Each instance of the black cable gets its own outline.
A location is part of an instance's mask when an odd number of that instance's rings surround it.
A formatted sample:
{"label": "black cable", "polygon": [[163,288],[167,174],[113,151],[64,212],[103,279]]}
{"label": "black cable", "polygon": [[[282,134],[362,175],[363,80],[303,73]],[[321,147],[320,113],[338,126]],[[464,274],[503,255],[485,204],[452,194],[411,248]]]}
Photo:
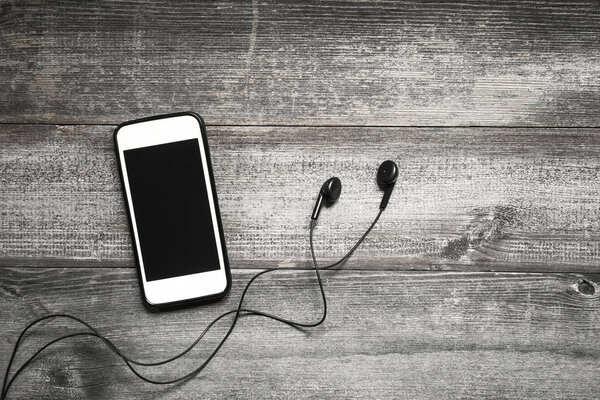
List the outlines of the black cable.
{"label": "black cable", "polygon": [[[51,318],[62,317],[74,320],[84,325],[93,332],[97,334],[97,337],[105,339],[99,332],[84,321],[76,317],[66,314],[52,314],[40,318],[29,324],[22,332],[15,346],[9,366],[10,367],[12,363],[19,345],[25,333],[36,324],[44,320]],[[203,336],[205,331],[184,351],[166,360],[158,362],[143,362],[137,361],[123,355],[127,361],[140,366],[155,366],[162,365],[175,360],[184,355],[194,348]],[[335,263],[322,268],[323,269],[329,269],[342,263],[348,259],[367,236],[378,220],[382,212],[381,210],[368,229],[352,248],[339,260]],[[266,313],[254,310],[240,309],[248,315],[257,315],[267,317],[292,326],[297,325],[294,322]],[[261,272],[254,276],[248,284],[249,285],[257,278],[262,275],[273,271],[286,269],[288,268],[272,268]],[[225,316],[238,311],[236,310],[230,310],[217,318],[215,322]],[[107,338],[105,343],[116,348]],[[9,372],[7,367],[7,374]]]}
{"label": "black cable", "polygon": [[[201,371],[212,359],[220,349],[232,332],[236,324],[242,309],[241,307],[246,294],[252,283],[260,276],[275,269],[271,269],[260,272],[251,278],[244,290],[237,309],[232,311],[236,311],[236,315],[228,331],[218,345],[202,364],[198,368],[183,376],[175,379],[164,381],[159,381],[147,378],[138,372],[131,364],[134,362],[139,365],[142,364],[132,360],[127,357],[109,340],[102,335],[94,328],[81,319],[65,314],[55,314],[42,317],[28,325],[19,337],[8,365],[3,386],[3,399],[4,399],[17,376],[21,373],[30,362],[46,348],[55,343],[87,332],[82,332],[75,334],[71,334],[60,337],[45,345],[26,361],[16,372],[6,385],[6,380],[17,350],[25,332],[35,324],[46,319],[57,317],[63,317],[75,320],[90,329],[89,336],[93,336],[100,339],[116,354],[123,360],[136,376],[149,383],[158,384],[173,384],[191,378]],[[218,317],[210,323],[197,341],[202,338],[207,331],[220,319],[231,312],[228,312]],[[325,294],[319,277],[319,284],[321,288],[321,293],[324,299]],[[312,233],[314,229],[314,224],[311,224],[311,244],[312,242]],[[312,324],[306,324],[297,323],[298,325],[317,326]],[[323,323],[324,317],[316,324]]]}
{"label": "black cable", "polygon": [[[242,308],[243,301],[250,286],[257,278],[267,273],[288,268],[273,268],[262,271],[253,276],[244,289],[237,309],[228,311],[215,318],[189,347],[180,353],[168,359],[157,362],[142,362],[131,359],[122,353],[110,340],[106,338],[90,325],[78,318],[67,314],[52,314],[39,318],[28,325],[21,333],[16,343],[5,374],[0,398],[4,400],[10,388],[15,380],[26,367],[44,350],[56,342],[77,336],[92,336],[101,339],[107,346],[111,350],[122,359],[133,373],[141,379],[149,383],[158,384],[172,384],[186,380],[196,375],[203,370],[217,353],[231,334],[239,319],[240,315],[256,315],[273,319],[299,329],[318,326],[325,321],[327,312],[326,298],[314,251],[313,236],[315,221],[311,221],[310,231],[309,235],[311,255],[323,301],[323,314],[319,321],[312,323],[303,323],[290,320],[256,310]],[[214,350],[200,366],[186,375],[175,379],[164,381],[158,381],[147,378],[138,372],[132,365],[145,366],[157,366],[171,362],[183,356],[193,349],[210,329],[213,325],[226,316],[235,312],[236,313],[230,328]],[[48,343],[41,348],[22,365],[7,383],[9,372],[20,344],[26,332],[38,323],[46,319],[62,317],[74,320],[86,326],[91,332],[81,332],[62,336]],[[367,230],[350,250],[338,261],[321,269],[330,269],[346,261],[354,252],[370,232],[382,214],[383,209],[381,209]]]}
{"label": "black cable", "polygon": [[[143,363],[132,360],[125,356],[118,350],[114,344],[100,334],[96,330],[80,319],[65,314],[57,315],[73,319],[83,324],[94,332],[88,335],[97,337],[103,340],[107,346],[123,359],[138,377],[152,383],[162,384],[173,383],[190,378],[202,370],[214,356],[231,333],[241,313],[243,312],[249,315],[260,315],[276,319],[293,326],[301,326],[305,327],[316,326],[322,323],[326,316],[326,309],[324,309],[324,315],[317,323],[305,324],[287,320],[258,311],[241,309],[241,305],[248,289],[252,282],[260,276],[266,273],[285,268],[275,268],[263,271],[253,277],[246,287],[237,310],[232,310],[223,314],[215,319],[205,330],[195,342],[183,352],[167,360],[155,363]],[[236,311],[236,316],[232,325],[226,336],[205,362],[196,370],[178,379],[164,382],[150,380],[140,375],[129,363],[130,362],[139,365],[160,365],[175,360],[192,349],[210,328],[223,317]],[[376,219],[354,247],[341,259],[337,262],[324,268],[329,268],[338,265],[348,259],[368,234],[381,214],[381,211]],[[59,338],[46,345],[30,358],[25,364],[29,364],[39,353],[52,344],[64,339],[79,335],[77,334],[72,334],[65,337]],[[314,248],[312,245],[312,231],[315,226],[311,226],[311,252],[318,277],[323,298],[324,294],[314,255]],[[4,391],[4,396],[8,391],[8,389],[16,377],[23,369],[27,365],[23,365],[13,377]],[[14,357],[14,355],[25,331],[21,335],[17,343],[7,370],[7,374]],[[33,324],[52,317],[53,316],[45,316],[29,325],[26,330],[30,328]],[[326,299],[324,298],[324,305],[326,308]],[[4,384],[6,386],[6,376]]]}

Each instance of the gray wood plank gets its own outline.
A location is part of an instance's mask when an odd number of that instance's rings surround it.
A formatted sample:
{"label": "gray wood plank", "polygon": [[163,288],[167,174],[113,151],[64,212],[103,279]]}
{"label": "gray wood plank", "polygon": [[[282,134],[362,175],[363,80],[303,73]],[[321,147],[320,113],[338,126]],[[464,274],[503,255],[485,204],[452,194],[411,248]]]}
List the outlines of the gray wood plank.
{"label": "gray wood plank", "polygon": [[[208,132],[229,255],[233,267],[308,266],[308,220],[321,183],[330,176],[339,175],[344,186],[339,203],[322,213],[315,237],[317,254],[326,260],[335,260],[351,247],[376,215],[382,194],[375,182],[376,168],[387,158],[397,160],[401,175],[389,206],[369,238],[346,267],[361,268],[365,265],[397,269],[555,271],[596,271],[600,254],[600,137],[598,129],[521,129],[455,128],[451,129],[363,128],[209,127]],[[112,139],[112,126],[43,126],[1,125],[0,134],[0,265],[45,266],[134,266]]]}
{"label": "gray wood plank", "polygon": [[144,0],[94,3],[77,1],[41,2],[7,1],[0,7],[0,122],[115,123],[136,117],[185,109],[199,110],[210,124],[380,125],[426,126],[439,125],[600,126],[600,4],[594,0],[560,1],[516,0],[496,2],[460,1],[443,3],[403,1],[360,2],[257,1],[172,2]]}
{"label": "gray wood plank", "polygon": [[[361,271],[330,271],[323,274],[330,312],[324,325],[304,333],[256,317],[243,319],[227,344],[202,375],[185,384],[165,389],[142,383],[96,342],[78,339],[47,352],[17,383],[11,398],[221,398],[230,396],[249,398],[324,398],[355,397],[436,399],[441,398],[574,398],[584,394],[592,398],[600,389],[600,330],[600,294],[596,291],[600,275],[554,274]],[[23,326],[33,318],[51,312],[69,312],[85,318],[133,357],[157,361],[184,349],[215,316],[237,304],[242,286],[256,270],[234,271],[233,291],[225,300],[200,307],[164,313],[149,313],[141,304],[133,269],[0,268],[0,370],[4,370],[8,352]],[[313,272],[289,270],[261,278],[249,294],[247,305],[306,321],[318,318],[320,305]],[[197,366],[227,328],[225,322],[209,335],[207,342],[190,356],[166,369],[150,372],[155,378],[173,376]],[[27,339],[29,352],[50,338],[79,330],[74,324],[58,321],[44,325]]]}

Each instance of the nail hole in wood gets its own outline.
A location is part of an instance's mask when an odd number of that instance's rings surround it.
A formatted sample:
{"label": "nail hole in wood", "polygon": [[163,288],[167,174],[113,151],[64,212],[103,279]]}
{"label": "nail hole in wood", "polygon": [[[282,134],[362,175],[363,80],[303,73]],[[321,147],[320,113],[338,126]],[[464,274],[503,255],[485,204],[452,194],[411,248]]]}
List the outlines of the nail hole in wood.
{"label": "nail hole in wood", "polygon": [[579,280],[578,288],[579,292],[585,295],[593,295],[595,292],[595,288],[593,284],[584,279]]}

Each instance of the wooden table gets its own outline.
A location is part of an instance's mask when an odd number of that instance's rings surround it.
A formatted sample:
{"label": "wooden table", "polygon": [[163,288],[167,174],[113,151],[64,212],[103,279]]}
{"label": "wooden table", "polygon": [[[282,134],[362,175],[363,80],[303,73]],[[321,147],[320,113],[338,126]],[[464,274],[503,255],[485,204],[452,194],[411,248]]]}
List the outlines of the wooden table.
{"label": "wooden table", "polygon": [[[321,306],[313,271],[309,273],[308,221],[320,184],[331,175],[339,176],[345,186],[339,203],[322,213],[314,241],[320,263],[336,260],[354,243],[377,213],[381,193],[374,182],[377,166],[385,159],[397,160],[401,174],[389,207],[368,239],[346,266],[323,273],[330,313],[324,325],[304,333],[256,316],[244,318],[208,369],[187,383],[165,388],[142,383],[97,340],[78,338],[49,350],[15,383],[9,398],[341,398],[597,398],[600,388],[600,3],[596,1],[549,2],[522,0],[495,2],[322,2],[165,2],[148,1],[115,3],[1,1],[0,19],[0,367],[3,372],[16,337],[28,321],[50,312],[67,312],[85,318],[132,357],[159,361],[185,348],[215,316],[236,306],[243,286],[253,274],[268,267],[285,266],[287,270],[262,278],[250,292],[246,306],[309,321],[319,315]],[[129,119],[183,110],[198,111],[206,120],[233,277],[232,293],[218,303],[165,313],[151,313],[142,306],[112,140],[114,125]],[[221,322],[191,355],[167,368],[146,371],[155,378],[169,378],[198,366],[228,328],[230,320]],[[45,341],[82,328],[72,323],[57,321],[43,325],[29,337],[19,362]]]}

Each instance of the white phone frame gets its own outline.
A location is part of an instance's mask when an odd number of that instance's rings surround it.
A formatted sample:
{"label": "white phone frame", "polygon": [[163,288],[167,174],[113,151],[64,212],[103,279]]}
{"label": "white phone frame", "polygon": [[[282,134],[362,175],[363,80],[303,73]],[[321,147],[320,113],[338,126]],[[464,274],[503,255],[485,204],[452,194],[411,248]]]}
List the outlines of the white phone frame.
{"label": "white phone frame", "polygon": [[[212,297],[224,294],[228,287],[228,268],[217,217],[217,211],[213,199],[216,195],[212,184],[205,146],[199,119],[190,114],[185,114],[155,119],[145,120],[138,122],[127,123],[116,129],[115,138],[126,197],[135,249],[139,266],[140,280],[143,287],[143,294],[147,303],[154,306],[159,306],[174,303],[185,302],[200,298]],[[190,139],[197,139],[199,146],[213,225],[219,260],[219,269],[211,271],[151,281],[147,281],[137,227],[134,207],[131,195],[126,165],[124,157],[124,151],[138,148],[181,141]]]}

